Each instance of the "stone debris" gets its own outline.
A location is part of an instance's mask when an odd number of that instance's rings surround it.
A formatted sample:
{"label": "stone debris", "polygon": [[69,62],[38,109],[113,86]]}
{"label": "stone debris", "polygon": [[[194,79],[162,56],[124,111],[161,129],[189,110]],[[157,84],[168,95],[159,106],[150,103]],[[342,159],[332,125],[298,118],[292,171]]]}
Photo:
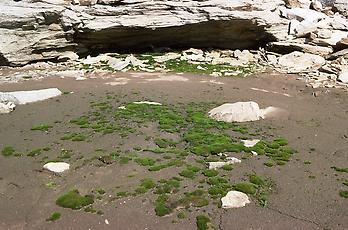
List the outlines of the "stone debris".
{"label": "stone debris", "polygon": [[62,162],[48,162],[50,163],[46,163],[43,167],[43,168],[52,172],[59,173],[61,173],[67,170],[69,170],[70,166],[68,163]]}
{"label": "stone debris", "polygon": [[211,169],[217,169],[221,168],[226,165],[229,165],[237,163],[241,163],[241,160],[237,159],[239,158],[231,157],[227,157],[226,160],[228,161],[223,161],[219,162],[221,161],[213,162],[208,162],[208,168]]}
{"label": "stone debris", "polygon": [[225,196],[221,198],[222,206],[222,208],[226,209],[233,208],[237,208],[244,207],[245,205],[250,203],[250,201],[247,195],[244,193],[237,191],[229,191]]}
{"label": "stone debris", "polygon": [[255,139],[251,140],[241,140],[243,143],[245,147],[252,147],[254,146],[259,142],[261,141],[258,139]]}
{"label": "stone debris", "polygon": [[[0,37],[0,66],[25,66],[28,70],[26,74],[16,73],[0,77],[0,81],[16,81],[31,78],[38,79],[46,76],[69,75],[69,71],[81,71],[77,74],[70,72],[78,80],[84,80],[87,72],[128,71],[160,72],[165,73],[171,71],[170,64],[183,62],[193,64],[199,73],[207,73],[214,77],[231,76],[244,76],[267,67],[271,67],[283,73],[291,73],[300,74],[310,87],[348,87],[343,70],[347,66],[348,52],[348,0],[291,0],[259,1],[249,0],[237,1],[219,0],[199,1],[184,1],[179,4],[173,0],[166,1],[78,0],[65,1],[61,0],[23,1],[0,1],[1,14]],[[95,56],[79,57],[78,54],[90,54],[110,49],[110,47],[120,50],[129,50],[152,46],[154,54],[128,55],[113,53],[106,53]],[[209,48],[217,44],[223,50],[204,50],[193,48],[178,52],[173,52],[172,47],[196,47]],[[138,31],[148,31],[146,36],[135,36]],[[262,45],[266,46],[257,50],[247,50]],[[211,65],[219,65],[219,68],[211,68]],[[252,4],[252,9],[244,10]],[[216,42],[215,34],[220,34]],[[204,31],[195,29],[205,27]],[[162,47],[166,43],[170,47]],[[50,68],[58,68],[53,72]],[[108,17],[115,14],[118,17]],[[221,69],[221,64],[227,67]]]}

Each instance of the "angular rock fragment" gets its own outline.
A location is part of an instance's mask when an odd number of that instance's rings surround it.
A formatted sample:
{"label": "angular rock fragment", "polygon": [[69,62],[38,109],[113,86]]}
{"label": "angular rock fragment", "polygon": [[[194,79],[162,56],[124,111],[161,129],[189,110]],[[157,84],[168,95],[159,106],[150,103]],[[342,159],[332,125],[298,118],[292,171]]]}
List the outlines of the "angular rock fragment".
{"label": "angular rock fragment", "polygon": [[307,72],[319,69],[326,62],[324,58],[318,55],[310,54],[296,51],[289,54],[283,56],[279,58],[278,63],[282,72],[285,71],[288,73],[296,73]]}
{"label": "angular rock fragment", "polygon": [[226,196],[221,198],[222,206],[222,208],[226,209],[233,208],[237,208],[244,207],[245,205],[250,203],[250,201],[247,195],[244,193],[237,191],[229,191],[226,195]]}
{"label": "angular rock fragment", "polygon": [[243,142],[245,147],[252,147],[254,146],[259,142],[261,141],[258,139],[255,139],[251,140],[240,140]]}
{"label": "angular rock fragment", "polygon": [[230,157],[226,158],[227,161],[210,162],[208,162],[209,168],[210,169],[216,169],[221,168],[226,165],[229,165],[237,163],[242,163],[240,162],[242,161],[237,158],[233,157]]}

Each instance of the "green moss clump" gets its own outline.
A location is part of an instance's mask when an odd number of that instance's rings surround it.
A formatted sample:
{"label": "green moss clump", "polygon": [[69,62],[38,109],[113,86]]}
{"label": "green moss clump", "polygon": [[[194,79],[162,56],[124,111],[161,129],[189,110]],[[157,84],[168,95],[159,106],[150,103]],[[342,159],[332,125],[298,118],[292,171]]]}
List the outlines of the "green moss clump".
{"label": "green moss clump", "polygon": [[163,148],[174,147],[179,143],[177,142],[172,140],[161,138],[157,138],[156,140],[155,138],[155,143],[158,147]]}
{"label": "green moss clump", "polygon": [[233,170],[233,166],[231,165],[225,165],[221,168],[224,170],[229,171]]}
{"label": "green moss clump", "polygon": [[180,181],[179,181],[175,179],[171,179],[167,180],[161,180],[159,186],[158,184],[154,193],[157,194],[174,193],[176,193],[178,190],[180,186]]}
{"label": "green moss clump", "polygon": [[207,177],[214,177],[218,175],[220,173],[216,170],[211,169],[207,169],[203,171],[202,174]]}
{"label": "green moss clump", "polygon": [[70,123],[72,123],[78,125],[82,128],[87,128],[89,124],[89,120],[88,117],[84,116],[78,118],[71,120],[70,119]]}
{"label": "green moss clump", "polygon": [[88,138],[83,134],[79,133],[70,133],[72,134],[67,134],[62,137],[61,140],[65,140],[78,141],[84,141]]}
{"label": "green moss clump", "polygon": [[179,212],[177,215],[177,216],[179,219],[183,219],[187,218],[187,216],[186,212],[182,211],[183,212]]}
{"label": "green moss clump", "polygon": [[257,191],[256,186],[254,184],[246,182],[240,182],[242,183],[238,183],[234,185],[234,189],[241,192],[248,194],[252,194],[252,195],[256,193]]}
{"label": "green moss clump", "polygon": [[151,166],[155,164],[155,160],[154,160],[150,158],[137,158],[136,157],[135,162],[142,166]]}
{"label": "green moss clump", "polygon": [[197,229],[200,230],[211,230],[215,229],[212,224],[209,218],[210,217],[208,217],[204,215],[200,215],[196,217],[196,221]]}
{"label": "green moss clump", "polygon": [[169,197],[167,195],[163,194],[156,199],[155,204],[155,209],[156,215],[161,216],[159,217],[164,216],[170,214],[172,212],[172,208],[167,204],[169,199]]}
{"label": "green moss clump", "polygon": [[2,150],[1,152],[3,156],[9,156],[13,155],[16,151],[15,150],[12,146],[5,146]]}
{"label": "green moss clump", "polygon": [[333,169],[337,172],[341,172],[348,173],[348,168],[341,168],[333,166],[334,167],[330,167]]}
{"label": "green moss clump", "polygon": [[146,178],[142,180],[141,179],[141,184],[139,186],[135,191],[135,194],[140,194],[145,193],[149,190],[155,187],[156,187],[156,186],[155,182],[151,179],[150,178]]}
{"label": "green moss clump", "polygon": [[180,199],[178,202],[179,205],[190,206],[196,207],[200,207],[207,206],[209,203],[209,201],[206,197],[206,192],[202,190],[199,189],[192,192],[186,193],[185,194],[184,198]]}
{"label": "green moss clump", "polygon": [[254,174],[249,176],[249,181],[254,184],[260,186],[264,186],[266,183],[264,179],[257,175]]}
{"label": "green moss clump", "polygon": [[30,151],[27,155],[27,156],[34,157],[40,155],[41,155],[42,151],[42,149],[37,149]]}
{"label": "green moss clump", "polygon": [[83,196],[80,195],[78,190],[72,190],[61,196],[56,200],[56,204],[61,207],[68,208],[75,210],[78,210],[84,207],[94,203],[94,201],[93,197],[89,195]]}
{"label": "green moss clump", "polygon": [[279,145],[281,146],[285,146],[288,145],[288,140],[287,140],[284,138],[278,138],[273,141],[275,142]]}
{"label": "green moss clump", "polygon": [[45,220],[47,221],[51,221],[52,222],[57,220],[60,219],[61,215],[62,214],[58,212],[54,212],[50,217]]}
{"label": "green moss clump", "polygon": [[348,191],[343,191],[343,190],[339,192],[339,195],[344,198],[348,198]]}
{"label": "green moss clump", "polygon": [[53,126],[46,124],[38,124],[40,125],[36,125],[31,128],[31,130],[36,131],[47,131],[51,128],[53,128]]}

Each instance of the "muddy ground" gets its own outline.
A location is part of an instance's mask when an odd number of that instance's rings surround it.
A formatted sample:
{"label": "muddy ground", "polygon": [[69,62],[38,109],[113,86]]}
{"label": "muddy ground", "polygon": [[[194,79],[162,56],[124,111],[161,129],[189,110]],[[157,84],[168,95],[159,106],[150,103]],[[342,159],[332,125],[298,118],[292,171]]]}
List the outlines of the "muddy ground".
{"label": "muddy ground", "polygon": [[[348,102],[347,91],[331,89],[317,89],[314,97],[312,89],[306,88],[303,82],[296,80],[296,76],[288,76],[273,74],[265,74],[242,78],[219,78],[211,82],[212,77],[181,75],[163,77],[151,74],[119,74],[102,79],[98,78],[81,81],[53,78],[35,81],[29,80],[21,83],[0,85],[0,91],[26,90],[56,87],[65,92],[73,92],[42,102],[20,106],[12,113],[0,116],[0,149],[11,145],[19,153],[15,156],[0,156],[0,229],[191,229],[196,229],[196,216],[202,214],[209,216],[216,229],[348,229],[348,199],[341,197],[338,192],[348,189],[342,182],[348,179],[348,173],[338,172],[331,167],[348,168]],[[263,156],[252,156],[248,153],[233,153],[229,155],[242,158],[242,163],[234,165],[231,172],[221,172],[232,184],[246,179],[249,174],[254,173],[272,181],[272,188],[268,195],[268,203],[264,208],[254,199],[246,207],[226,210],[219,208],[218,199],[213,200],[205,207],[188,207],[184,209],[186,218],[177,218],[178,210],[159,218],[154,211],[156,196],[151,189],[144,194],[118,197],[117,193],[124,191],[134,191],[144,178],[151,178],[156,182],[161,179],[176,176],[184,167],[169,167],[153,173],[131,160],[127,163],[122,164],[118,161],[107,163],[98,160],[101,152],[111,152],[117,149],[123,154],[130,154],[128,150],[157,147],[149,137],[158,136],[175,139],[181,139],[178,134],[160,132],[153,123],[138,127],[138,131],[122,138],[117,132],[104,135],[94,134],[83,141],[60,140],[66,132],[81,132],[80,128],[68,121],[86,114],[90,111],[90,101],[100,102],[109,96],[116,108],[131,102],[145,100],[160,102],[166,105],[179,105],[185,108],[190,102],[219,104],[253,100],[258,102],[261,107],[274,106],[284,109],[288,112],[274,118],[243,124],[253,130],[263,130],[263,138],[282,137],[289,141],[289,145],[297,151],[285,165],[276,165],[269,167],[263,164],[268,160]],[[93,207],[98,213],[90,213],[83,210],[73,210],[56,205],[57,198],[73,189],[78,189],[82,195],[92,194],[96,197]],[[57,159],[63,149],[72,150],[72,156],[60,159],[71,164],[70,170],[60,175],[56,175],[41,168],[46,161]],[[182,180],[180,189],[190,191],[199,187],[203,176],[199,175],[196,180]],[[54,126],[47,131],[31,131],[32,126],[44,123]],[[36,149],[48,148],[37,156],[31,157],[26,154]],[[54,211],[61,213],[60,219],[53,221],[46,221]],[[151,157],[158,158],[156,154],[144,153]],[[191,154],[184,161],[192,161]]]}

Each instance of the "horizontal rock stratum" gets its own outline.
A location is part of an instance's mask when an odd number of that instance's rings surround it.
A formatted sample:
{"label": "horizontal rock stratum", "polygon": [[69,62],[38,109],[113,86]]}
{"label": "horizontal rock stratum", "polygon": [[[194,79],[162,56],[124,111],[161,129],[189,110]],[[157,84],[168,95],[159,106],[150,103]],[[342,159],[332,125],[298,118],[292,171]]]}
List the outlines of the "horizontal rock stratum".
{"label": "horizontal rock stratum", "polygon": [[28,0],[18,1],[0,1],[0,65],[7,65],[16,66],[38,61],[57,60],[65,51],[73,51],[80,54],[107,51],[143,50],[148,48],[169,47],[179,48],[184,47],[248,49],[264,46],[267,42],[282,40],[287,34],[288,23],[286,19],[281,18],[276,10],[277,6],[283,4],[283,0],[219,0],[197,1],[147,1],[121,0],[108,5],[99,4],[91,6],[72,5],[68,2],[60,0],[53,0],[29,2]]}

